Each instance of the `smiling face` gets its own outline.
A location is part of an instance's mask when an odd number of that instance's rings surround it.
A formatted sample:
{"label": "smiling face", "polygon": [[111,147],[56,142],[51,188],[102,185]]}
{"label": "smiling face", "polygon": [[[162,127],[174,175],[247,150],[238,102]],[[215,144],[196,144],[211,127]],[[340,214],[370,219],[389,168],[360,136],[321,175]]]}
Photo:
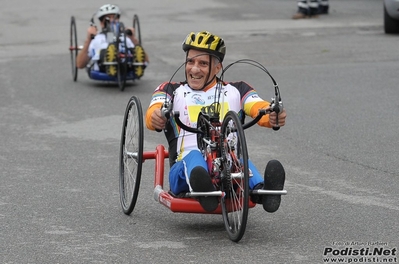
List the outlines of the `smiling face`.
{"label": "smiling face", "polygon": [[203,89],[205,85],[213,79],[215,75],[217,75],[221,68],[221,65],[216,58],[207,54],[203,51],[193,50],[195,49],[189,49],[187,56],[187,61],[185,67],[186,76],[188,84],[192,89],[197,90]]}

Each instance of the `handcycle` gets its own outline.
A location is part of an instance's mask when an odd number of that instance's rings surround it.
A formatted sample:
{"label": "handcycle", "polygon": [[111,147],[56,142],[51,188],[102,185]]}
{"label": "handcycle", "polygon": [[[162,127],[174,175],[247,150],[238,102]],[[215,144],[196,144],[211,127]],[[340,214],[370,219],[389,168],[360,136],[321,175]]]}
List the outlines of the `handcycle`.
{"label": "handcycle", "polygon": [[[141,32],[139,19],[137,13],[133,17],[133,27],[135,31],[135,35],[139,43],[132,51],[126,48],[126,35],[130,35],[133,33],[129,30],[125,30],[125,26],[122,22],[118,22],[114,28],[109,23],[103,33],[107,36],[108,43],[114,43],[116,47],[116,62],[110,62],[102,63],[102,65],[117,65],[116,69],[117,71],[116,76],[112,76],[101,70],[95,70],[93,67],[94,63],[92,62],[87,65],[86,70],[90,79],[109,82],[117,82],[121,91],[125,90],[126,81],[130,80],[134,81],[139,79],[143,76],[146,65],[144,61],[145,57],[144,51],[142,48]],[[78,52],[82,49],[83,45],[78,45],[76,23],[75,17],[72,15],[70,25],[70,45],[69,47],[71,59],[72,73],[72,77],[75,82],[77,81],[78,71],[76,64],[76,59]],[[95,26],[94,15],[90,21],[90,25]]]}
{"label": "handcycle", "polygon": [[[154,200],[169,208],[172,212],[212,214],[222,214],[224,224],[230,240],[237,242],[242,238],[245,232],[248,216],[248,210],[257,205],[249,199],[251,195],[287,195],[287,190],[249,190],[248,153],[244,130],[256,124],[262,116],[273,111],[278,113],[283,107],[280,93],[277,83],[264,66],[254,61],[245,59],[237,61],[227,66],[223,71],[221,78],[222,79],[225,71],[231,66],[237,63],[246,63],[258,67],[269,75],[273,82],[275,94],[268,109],[261,109],[256,118],[246,123],[233,111],[229,111],[220,122],[220,106],[218,102],[203,108],[199,114],[196,127],[189,127],[182,123],[179,117],[180,113],[171,111],[173,102],[164,101],[162,112],[166,118],[173,118],[182,129],[197,134],[197,144],[202,154],[206,160],[213,184],[217,187],[217,191],[207,192],[189,192],[181,194],[175,194],[164,189],[164,160],[169,158],[169,153],[162,144],[157,145],[154,151],[143,151],[144,133],[143,111],[140,100],[136,95],[131,97],[126,107],[121,134],[119,169],[119,182],[120,200],[123,212],[128,215],[132,213],[136,205],[142,173],[142,165],[146,160],[155,159]],[[221,200],[216,211],[209,212],[204,210],[196,198],[202,196],[217,196]]]}

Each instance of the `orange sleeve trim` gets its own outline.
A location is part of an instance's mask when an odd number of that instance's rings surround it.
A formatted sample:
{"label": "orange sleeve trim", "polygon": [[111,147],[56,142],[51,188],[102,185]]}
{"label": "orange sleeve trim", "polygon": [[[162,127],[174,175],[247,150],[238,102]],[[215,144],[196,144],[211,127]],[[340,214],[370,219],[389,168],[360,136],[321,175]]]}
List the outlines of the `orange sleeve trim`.
{"label": "orange sleeve trim", "polygon": [[[250,115],[253,119],[254,118],[258,115],[259,109],[264,109],[269,107],[270,103],[266,101],[258,101],[260,102],[256,102],[251,108],[250,111]],[[259,125],[265,127],[271,128],[271,126],[269,122],[269,114],[265,115],[256,123]]]}
{"label": "orange sleeve trim", "polygon": [[152,126],[151,119],[152,114],[155,110],[156,109],[160,109],[162,107],[163,103],[161,102],[157,103],[155,103],[148,108],[146,114],[145,119],[146,127],[150,130],[156,131],[154,130],[156,129]]}

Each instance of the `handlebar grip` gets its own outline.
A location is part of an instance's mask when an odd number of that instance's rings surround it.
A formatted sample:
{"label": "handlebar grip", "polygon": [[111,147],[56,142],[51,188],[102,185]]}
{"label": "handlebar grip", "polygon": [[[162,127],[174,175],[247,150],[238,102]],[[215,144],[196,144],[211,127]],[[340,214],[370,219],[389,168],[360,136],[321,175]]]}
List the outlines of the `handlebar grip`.
{"label": "handlebar grip", "polygon": [[272,128],[274,129],[272,130],[276,131],[280,129],[280,126],[278,126],[278,114],[279,110],[277,111],[275,112],[277,112],[276,121],[277,126]]}
{"label": "handlebar grip", "polygon": [[280,111],[280,109],[278,105],[275,105],[274,110],[274,111],[277,115],[276,116],[276,125],[278,126],[274,127],[273,128],[274,131],[278,131],[280,128],[278,119],[278,115]]}

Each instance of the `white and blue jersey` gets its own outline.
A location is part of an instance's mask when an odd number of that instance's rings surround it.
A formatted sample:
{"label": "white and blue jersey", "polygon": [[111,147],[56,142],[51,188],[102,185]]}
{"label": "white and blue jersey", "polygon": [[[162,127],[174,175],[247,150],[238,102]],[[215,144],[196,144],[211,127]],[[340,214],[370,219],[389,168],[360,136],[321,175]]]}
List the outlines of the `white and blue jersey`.
{"label": "white and blue jersey", "polygon": [[[159,86],[153,94],[150,106],[164,102],[169,101],[173,98],[173,111],[179,111],[182,123],[190,127],[197,127],[197,121],[199,113],[204,106],[208,106],[215,102],[215,96],[217,96],[220,107],[220,121],[222,121],[226,113],[231,110],[237,112],[239,116],[250,115],[252,106],[259,102],[265,102],[251,86],[244,82],[219,83],[202,90],[194,90],[189,87],[187,83],[164,83]],[[206,161],[200,152],[197,143],[197,134],[180,129],[172,117],[167,124],[164,131],[169,144],[169,156],[171,167],[169,179],[171,191],[176,194],[189,191],[189,176],[192,169],[196,166],[202,166],[207,169]],[[250,188],[263,181],[263,177],[249,160],[249,167],[251,171]]]}
{"label": "white and blue jersey", "polygon": [[[101,50],[103,50],[107,49],[109,43],[107,40],[107,35],[103,33],[99,33],[101,34],[97,34],[91,42],[88,49],[88,55],[91,59],[92,63],[94,63],[93,67],[93,71],[94,70],[98,71],[99,69],[98,61],[100,60],[100,56]],[[126,38],[126,44],[127,48],[134,48],[134,45],[130,38]],[[123,35],[120,36],[121,39],[119,49],[119,51],[124,52],[125,48],[122,39]]]}

